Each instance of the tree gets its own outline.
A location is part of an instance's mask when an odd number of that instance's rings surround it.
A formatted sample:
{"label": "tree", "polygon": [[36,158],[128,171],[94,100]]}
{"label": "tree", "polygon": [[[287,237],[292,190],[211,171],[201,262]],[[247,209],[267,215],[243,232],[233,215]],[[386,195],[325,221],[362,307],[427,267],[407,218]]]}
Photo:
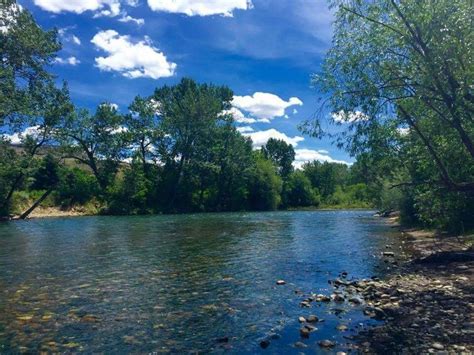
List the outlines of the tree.
{"label": "tree", "polygon": [[278,174],[277,176],[275,167],[271,161],[267,159],[259,152],[255,152],[255,165],[252,180],[250,184],[250,193],[249,198],[250,208],[254,210],[276,210],[279,206],[281,202],[282,180]]}
{"label": "tree", "polygon": [[[386,159],[385,166],[392,165],[392,175],[402,179],[391,184],[414,191],[415,203],[421,204],[428,191],[431,198],[442,199],[470,198],[474,189],[474,123],[472,116],[474,109],[474,99],[470,85],[474,80],[473,32],[471,24],[472,4],[462,0],[419,1],[413,0],[404,1],[388,0],[376,1],[336,0],[331,3],[337,9],[333,45],[326,58],[323,71],[312,79],[323,94],[330,94],[329,101],[336,123],[348,127],[334,140],[355,155],[369,153],[375,161],[381,162]],[[323,134],[317,121],[302,127],[317,136]],[[423,213],[419,208],[417,213],[434,216],[434,212]],[[390,154],[378,154],[390,150]]]}
{"label": "tree", "polygon": [[124,125],[127,129],[128,140],[132,145],[133,154],[137,154],[141,162],[143,171],[146,177],[150,178],[150,164],[152,160],[156,160],[159,154],[158,148],[162,141],[163,137],[163,133],[159,126],[159,121],[157,115],[158,105],[152,100],[136,96],[129,108],[130,113],[124,116]]}
{"label": "tree", "polygon": [[299,207],[318,206],[320,201],[319,193],[317,189],[312,187],[311,182],[303,171],[296,171],[289,175],[288,179],[283,186],[282,199],[284,207]]}
{"label": "tree", "polygon": [[273,138],[270,138],[267,142],[262,148],[262,151],[265,157],[270,160],[277,166],[279,175],[285,179],[293,170],[293,163],[295,159],[295,152],[291,144],[287,144],[285,141]]}
{"label": "tree", "polygon": [[46,190],[33,204],[33,205],[20,215],[19,219],[26,219],[51,193],[57,185],[60,179],[59,174],[59,169],[58,164],[54,157],[50,154],[47,154],[42,160],[41,164],[37,170],[34,175],[34,180],[32,188],[38,190]]}
{"label": "tree", "polygon": [[190,162],[197,162],[201,160],[197,154],[205,151],[200,147],[206,147],[212,139],[215,129],[220,125],[231,119],[228,115],[221,114],[224,111],[230,109],[233,96],[232,92],[228,87],[205,84],[199,84],[188,78],[183,78],[180,83],[172,87],[166,86],[156,89],[152,99],[158,104],[161,121],[161,126],[167,138],[165,142],[166,152],[163,158],[167,170],[172,170],[175,177],[173,185],[170,189],[168,209],[175,210],[175,202],[178,192],[183,188],[182,183]]}
{"label": "tree", "polygon": [[32,165],[39,150],[46,144],[51,142],[54,131],[70,113],[72,109],[67,86],[64,82],[63,88],[56,88],[53,77],[46,69],[60,48],[56,31],[44,31],[37,25],[29,12],[10,0],[0,8],[0,76],[0,129],[8,133],[19,132],[29,127],[31,133],[21,136],[23,149],[20,153],[15,155],[15,166],[10,168],[15,174],[9,174],[10,178],[0,201],[0,211],[6,213],[14,193],[21,185],[27,176],[33,172]]}
{"label": "tree", "polygon": [[114,106],[107,103],[103,103],[97,107],[95,114],[91,115],[88,111],[83,109],[79,110],[69,117],[64,123],[56,132],[57,139],[61,142],[66,158],[72,158],[79,162],[84,164],[90,168],[96,179],[103,195],[106,193],[116,174],[121,160],[125,157],[126,137],[123,126],[123,119]]}

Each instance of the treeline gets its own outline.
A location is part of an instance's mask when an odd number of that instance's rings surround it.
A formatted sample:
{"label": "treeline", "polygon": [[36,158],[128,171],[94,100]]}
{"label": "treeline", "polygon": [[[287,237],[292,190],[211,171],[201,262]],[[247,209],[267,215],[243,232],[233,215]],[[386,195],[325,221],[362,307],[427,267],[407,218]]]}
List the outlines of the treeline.
{"label": "treeline", "polygon": [[[472,28],[472,2],[460,0],[420,1],[415,0],[401,1],[386,0],[372,1],[356,1],[337,0],[331,2],[336,10],[335,30],[332,47],[328,52],[322,72],[314,76],[314,84],[322,93],[327,94],[335,123],[342,126],[341,133],[333,136],[336,143],[357,157],[359,168],[363,170],[369,190],[375,193],[379,205],[387,209],[401,209],[402,222],[452,230],[460,232],[474,228],[474,47],[474,32]],[[318,121],[308,122],[303,128],[316,137],[324,134]]]}
{"label": "treeline", "polygon": [[27,10],[21,10],[13,3],[2,12],[0,38],[1,68],[0,125],[5,133],[22,132],[28,129],[16,148],[4,137],[0,139],[0,216],[19,213],[23,219],[40,205],[60,206],[65,209],[84,205],[94,213],[130,214],[211,211],[267,210],[325,205],[366,206],[370,203],[365,187],[348,166],[317,162],[306,165],[302,171],[293,171],[295,153],[291,145],[272,139],[260,150],[253,150],[251,141],[239,133],[229,112],[233,93],[228,87],[197,83],[186,78],[176,85],[157,88],[149,97],[136,97],[125,113],[120,113],[112,103],[102,103],[94,112],[74,107],[70,99],[67,84],[57,88],[54,77],[48,71],[60,47],[56,31],[42,31]]}

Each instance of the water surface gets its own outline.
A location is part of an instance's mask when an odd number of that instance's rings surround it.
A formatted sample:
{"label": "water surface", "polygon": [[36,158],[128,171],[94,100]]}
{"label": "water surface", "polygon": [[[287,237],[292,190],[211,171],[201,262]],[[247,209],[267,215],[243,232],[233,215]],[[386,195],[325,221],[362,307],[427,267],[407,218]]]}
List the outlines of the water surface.
{"label": "water surface", "polygon": [[[333,304],[304,309],[299,306],[302,296],[294,291],[324,293],[330,292],[328,279],[335,278],[342,271],[349,271],[349,277],[362,278],[382,273],[386,266],[378,256],[387,243],[394,243],[388,226],[369,211],[317,211],[313,212],[289,212],[120,217],[96,217],[41,219],[0,224],[0,352],[34,351],[137,352],[181,352],[296,353],[301,351],[292,345],[299,340],[298,316],[313,314],[325,319],[306,342],[308,352],[320,351],[316,343],[319,339],[333,339],[342,345],[348,341],[334,327],[342,322],[353,326],[364,321],[359,310],[347,305],[338,306],[348,312],[336,317]],[[271,337],[271,345],[265,350],[260,349],[259,341]],[[276,286],[278,278],[288,283],[283,286]]]}

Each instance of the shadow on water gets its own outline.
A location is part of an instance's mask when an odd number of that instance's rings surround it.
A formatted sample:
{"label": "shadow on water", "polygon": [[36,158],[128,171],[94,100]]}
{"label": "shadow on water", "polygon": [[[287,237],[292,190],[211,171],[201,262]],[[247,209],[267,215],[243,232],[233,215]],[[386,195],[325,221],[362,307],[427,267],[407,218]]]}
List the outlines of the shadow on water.
{"label": "shadow on water", "polygon": [[[316,314],[326,322],[317,324],[319,329],[306,345],[311,352],[318,351],[317,339],[334,339],[344,344],[343,334],[334,329],[341,321],[341,312],[345,312],[344,318],[355,325],[361,320],[360,311],[343,306],[339,311],[327,306],[304,310],[299,307],[300,295],[294,291],[324,293],[329,291],[328,281],[345,269],[351,277],[361,278],[380,273],[386,267],[377,256],[390,239],[390,229],[368,211],[243,213],[167,216],[97,217],[35,220],[0,225],[0,351],[63,351],[116,352],[131,351],[142,352],[163,351],[178,352],[201,351],[220,352],[226,350],[242,353],[299,353],[293,345],[299,339],[298,315]],[[272,345],[265,350],[260,349],[259,341],[271,337]],[[287,285],[276,286],[277,279],[286,279]]]}

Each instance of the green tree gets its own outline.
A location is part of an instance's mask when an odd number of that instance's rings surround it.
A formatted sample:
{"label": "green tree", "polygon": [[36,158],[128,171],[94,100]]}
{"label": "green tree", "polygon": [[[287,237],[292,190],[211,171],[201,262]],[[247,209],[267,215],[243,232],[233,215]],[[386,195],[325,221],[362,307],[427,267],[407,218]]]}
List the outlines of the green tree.
{"label": "green tree", "polygon": [[269,159],[277,166],[279,175],[285,179],[293,170],[293,163],[295,159],[295,152],[292,145],[285,142],[285,141],[273,138],[270,138],[267,142],[262,148],[262,152],[267,159]]}
{"label": "green tree", "polygon": [[267,159],[259,152],[255,152],[255,166],[252,179],[250,186],[249,202],[251,210],[276,210],[279,206],[281,202],[282,181],[280,177],[276,172],[275,167],[271,161]]}
{"label": "green tree", "polygon": [[[391,166],[390,181],[408,191],[406,195],[412,195],[419,216],[431,224],[444,220],[441,224],[446,226],[449,218],[435,217],[456,214],[451,206],[470,206],[468,202],[461,204],[443,204],[442,199],[471,201],[474,188],[474,122],[472,118],[474,103],[471,85],[474,79],[472,15],[472,4],[462,0],[419,1],[413,0],[404,1],[386,0],[372,2],[338,0],[331,3],[337,9],[333,45],[327,55],[322,73],[314,76],[314,82],[323,94],[331,94],[329,101],[336,123],[348,126],[336,139],[337,144],[345,147],[354,155],[369,153],[376,166]],[[423,209],[422,205],[429,201],[422,196],[430,196],[441,203],[430,203],[440,207],[436,212]],[[303,128],[317,136],[323,133],[318,122],[311,122]],[[462,207],[457,213],[462,216],[466,207]]]}
{"label": "green tree", "polygon": [[283,186],[282,199],[284,207],[299,207],[318,206],[320,201],[319,193],[317,189],[312,187],[311,181],[309,179],[303,171],[296,171],[289,175],[287,180]]}
{"label": "green tree", "polygon": [[27,177],[34,171],[33,166],[37,154],[42,147],[51,142],[54,132],[61,123],[70,114],[72,109],[66,83],[61,89],[55,86],[54,77],[47,71],[47,67],[52,61],[60,47],[56,31],[44,31],[38,26],[29,12],[21,8],[12,1],[3,2],[0,9],[0,61],[0,131],[8,133],[19,132],[30,126],[32,133],[22,137],[22,151],[15,155],[15,166],[6,163],[15,174],[8,174],[10,178],[5,189],[6,193],[1,196],[0,209],[3,213],[7,211],[14,193],[24,182]]}
{"label": "green tree", "polygon": [[58,164],[56,160],[51,154],[47,154],[42,160],[40,166],[36,171],[33,177],[34,181],[31,188],[37,190],[45,190],[43,194],[33,204],[33,205],[20,215],[19,219],[25,219],[51,194],[57,185],[60,179],[59,174],[59,168]]}
{"label": "green tree", "polygon": [[[174,176],[172,186],[169,187],[168,210],[176,210],[175,201],[180,192],[186,193],[183,184],[187,170],[191,167],[190,163],[206,161],[197,155],[203,152],[209,146],[216,128],[232,119],[228,116],[221,113],[230,108],[233,95],[232,91],[227,87],[204,84],[199,84],[188,78],[183,78],[180,83],[172,87],[166,86],[156,89],[152,99],[158,104],[162,130],[166,134],[165,151],[163,158],[167,170],[172,171]],[[188,200],[183,194],[181,202],[186,204]]]}
{"label": "green tree", "polygon": [[108,188],[113,181],[118,170],[121,161],[125,156],[125,151],[127,140],[123,125],[123,117],[119,115],[115,107],[107,103],[103,103],[97,107],[96,114],[92,115],[85,109],[79,110],[69,117],[60,128],[56,132],[56,137],[61,142],[66,158],[72,158],[90,168],[96,179],[103,195],[106,193]]}

